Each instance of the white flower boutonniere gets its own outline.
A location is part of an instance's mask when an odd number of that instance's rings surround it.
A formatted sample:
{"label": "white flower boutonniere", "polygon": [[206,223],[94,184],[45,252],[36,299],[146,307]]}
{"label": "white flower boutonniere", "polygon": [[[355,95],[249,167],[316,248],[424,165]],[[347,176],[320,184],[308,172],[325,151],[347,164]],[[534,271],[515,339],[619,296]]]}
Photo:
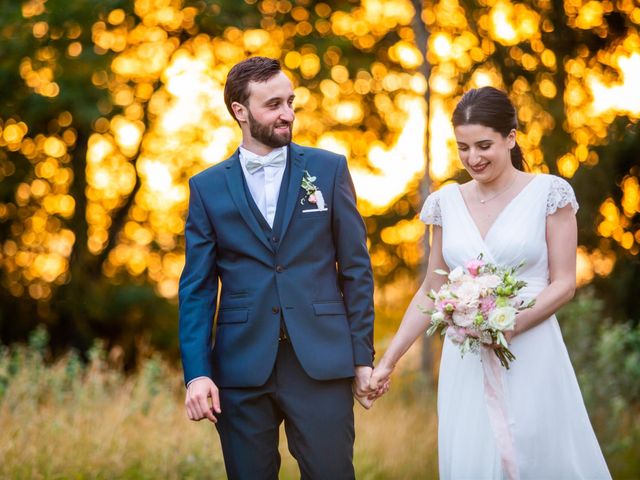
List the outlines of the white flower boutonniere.
{"label": "white flower boutonniere", "polygon": [[316,204],[318,209],[325,209],[325,204],[324,199],[321,192],[314,183],[316,179],[316,176],[311,176],[307,170],[305,169],[303,179],[302,177],[301,187],[305,190],[306,194],[300,201],[301,205],[304,205],[305,200],[311,204]]}

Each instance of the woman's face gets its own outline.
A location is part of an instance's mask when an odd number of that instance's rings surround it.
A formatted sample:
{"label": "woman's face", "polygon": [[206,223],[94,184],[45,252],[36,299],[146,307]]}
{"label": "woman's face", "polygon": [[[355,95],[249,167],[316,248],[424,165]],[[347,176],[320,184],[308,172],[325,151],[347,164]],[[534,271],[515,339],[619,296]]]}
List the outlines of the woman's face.
{"label": "woman's face", "polygon": [[503,137],[500,133],[489,127],[476,124],[455,126],[454,130],[460,159],[471,177],[477,181],[484,183],[493,181],[512,167],[510,150],[515,146],[516,131],[512,130],[507,137]]}

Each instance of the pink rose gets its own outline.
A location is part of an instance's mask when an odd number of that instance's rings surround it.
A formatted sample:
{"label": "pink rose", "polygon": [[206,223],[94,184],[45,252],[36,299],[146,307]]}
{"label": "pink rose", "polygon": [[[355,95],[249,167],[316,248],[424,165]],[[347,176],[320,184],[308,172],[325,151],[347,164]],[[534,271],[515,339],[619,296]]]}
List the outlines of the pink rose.
{"label": "pink rose", "polygon": [[494,309],[495,305],[495,301],[494,298],[490,297],[484,297],[480,299],[479,305],[479,309],[482,313],[486,315],[487,314]]}
{"label": "pink rose", "polygon": [[469,273],[474,277],[476,277],[479,273],[479,269],[485,265],[485,264],[486,263],[481,260],[475,259],[476,260],[471,260],[467,262],[465,266]]}
{"label": "pink rose", "polygon": [[316,196],[314,194],[310,194],[308,198],[309,203],[311,203],[315,204],[317,201]]}

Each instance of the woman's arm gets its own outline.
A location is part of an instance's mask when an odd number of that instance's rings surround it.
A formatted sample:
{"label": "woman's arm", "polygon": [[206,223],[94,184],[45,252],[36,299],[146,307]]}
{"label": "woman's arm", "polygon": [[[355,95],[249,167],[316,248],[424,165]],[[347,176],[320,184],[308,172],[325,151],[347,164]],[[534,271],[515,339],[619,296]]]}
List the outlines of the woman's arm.
{"label": "woman's arm", "polygon": [[399,328],[384,355],[375,369],[371,379],[370,386],[375,389],[386,383],[397,362],[401,358],[420,335],[425,333],[430,323],[430,316],[422,311],[433,308],[433,302],[427,295],[432,289],[437,291],[446,280],[445,276],[435,273],[437,269],[448,270],[442,254],[442,227],[433,224],[433,231],[430,254],[425,278],[406,310]]}
{"label": "woman's arm", "polygon": [[550,283],[537,297],[534,307],[523,311],[517,315],[515,331],[506,336],[507,340],[536,326],[556,312],[562,306],[573,298],[576,286],[576,267],[577,225],[575,215],[570,204],[547,216],[546,227],[546,239],[548,250],[548,258]]}

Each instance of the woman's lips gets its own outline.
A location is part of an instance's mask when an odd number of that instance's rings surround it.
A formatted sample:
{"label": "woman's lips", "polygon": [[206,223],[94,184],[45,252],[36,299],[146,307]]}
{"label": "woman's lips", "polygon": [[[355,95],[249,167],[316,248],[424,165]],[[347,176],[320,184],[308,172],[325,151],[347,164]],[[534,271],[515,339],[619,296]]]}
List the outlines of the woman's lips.
{"label": "woman's lips", "polygon": [[476,173],[480,173],[485,170],[485,168],[489,165],[488,161],[487,163],[479,164],[474,166],[470,166],[471,170],[475,172]]}

